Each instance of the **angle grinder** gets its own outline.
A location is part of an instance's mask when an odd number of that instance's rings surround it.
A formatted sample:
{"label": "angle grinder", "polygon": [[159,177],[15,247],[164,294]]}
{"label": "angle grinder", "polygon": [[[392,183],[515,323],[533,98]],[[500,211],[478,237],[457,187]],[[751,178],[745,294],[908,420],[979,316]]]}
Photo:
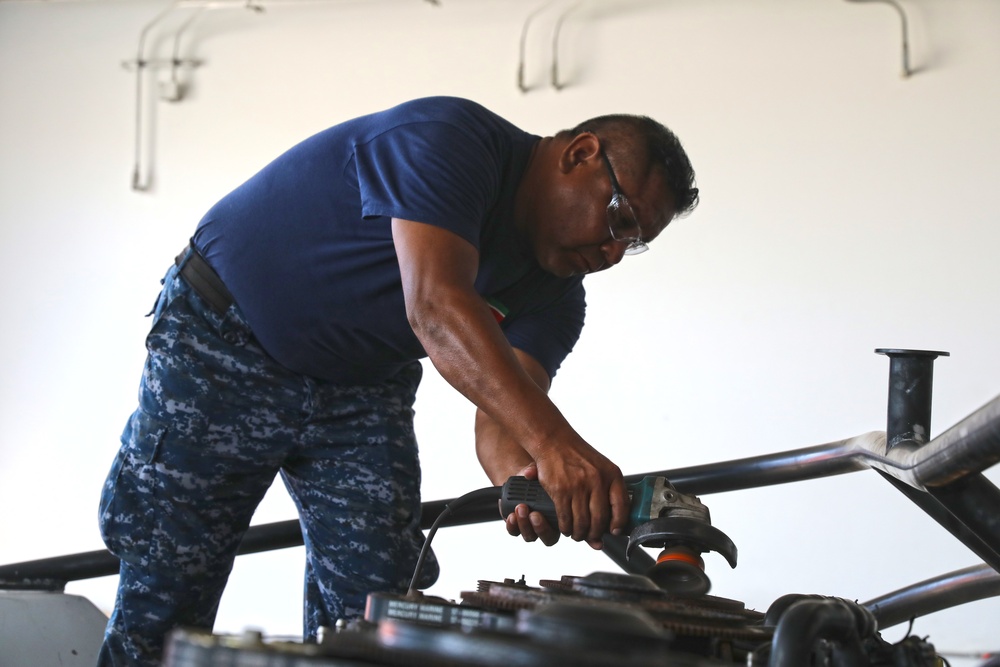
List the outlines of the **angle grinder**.
{"label": "angle grinder", "polygon": [[[679,596],[694,596],[707,594],[711,586],[701,554],[710,551],[720,553],[734,569],[737,563],[737,548],[730,538],[711,524],[709,509],[696,496],[680,492],[664,477],[647,476],[638,482],[627,487],[630,503],[626,558],[639,546],[661,548],[662,552],[646,575],[662,589]],[[520,504],[525,504],[533,511],[539,512],[554,526],[558,525],[554,503],[537,480],[530,480],[522,476],[508,478],[503,486],[499,510],[506,517]]]}

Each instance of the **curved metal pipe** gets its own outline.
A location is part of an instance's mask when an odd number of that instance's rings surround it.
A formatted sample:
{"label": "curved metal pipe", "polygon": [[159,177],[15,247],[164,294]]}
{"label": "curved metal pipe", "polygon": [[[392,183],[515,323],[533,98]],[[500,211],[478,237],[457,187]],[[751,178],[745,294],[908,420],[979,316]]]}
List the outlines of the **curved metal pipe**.
{"label": "curved metal pipe", "polygon": [[[671,470],[645,473],[649,475],[666,477],[679,489],[688,493],[705,494],[754,488],[849,473],[870,468],[870,459],[875,458],[872,452],[884,450],[885,432],[874,431],[862,435],[811,447],[711,464],[707,464]],[[626,483],[638,482],[642,475],[631,475],[626,477]]]}
{"label": "curved metal pipe", "polygon": [[984,564],[951,572],[914,584],[863,603],[864,607],[873,613],[880,630],[905,622],[911,619],[977,600],[1000,596],[1000,575],[989,566]]}
{"label": "curved metal pipe", "polygon": [[[902,445],[893,450],[891,458],[884,455],[886,444],[885,432],[876,431],[818,446],[712,464],[626,476],[626,483],[634,483],[646,476],[665,476],[679,489],[696,495],[738,490],[813,479],[875,468],[912,485],[913,470],[917,470],[920,478],[935,482],[971,468],[966,461],[972,459],[979,470],[1000,457],[1000,396],[914,453],[916,462],[908,469],[896,461],[902,454],[911,455]],[[118,561],[107,551],[92,552],[0,567],[0,580],[45,578],[64,581],[116,574]],[[302,545],[299,522],[291,520],[251,527],[245,536],[239,553],[246,553]],[[442,527],[499,520],[500,516],[495,503],[488,502],[460,508],[441,523]],[[422,528],[427,528],[450,500],[424,502]],[[75,558],[81,558],[91,564],[82,572],[67,572],[63,567]]]}
{"label": "curved metal pipe", "polygon": [[903,442],[888,452],[885,433],[876,431],[818,446],[767,455],[647,474],[668,477],[680,490],[697,494],[739,490],[847,473],[868,468],[879,470],[923,492],[928,487],[943,486],[968,475],[980,472],[1000,461],[1000,395],[927,443],[919,446]]}
{"label": "curved metal pipe", "polygon": [[918,481],[927,486],[942,486],[966,475],[984,470],[1000,461],[1000,395],[923,446],[916,457],[913,473]]}
{"label": "curved metal pipe", "polygon": [[[932,484],[950,481],[956,475],[981,470],[1000,460],[1000,396],[922,447],[898,446],[887,454],[886,432],[876,431],[816,446],[759,456],[682,468],[655,471],[625,476],[626,483],[636,483],[646,476],[664,476],[683,492],[699,495],[740,490],[815,479],[870,469],[878,470],[916,489],[925,490],[922,481]],[[463,508],[444,525],[489,521],[498,518],[496,507],[484,506]],[[436,516],[448,501],[432,501],[424,505],[425,515]]]}

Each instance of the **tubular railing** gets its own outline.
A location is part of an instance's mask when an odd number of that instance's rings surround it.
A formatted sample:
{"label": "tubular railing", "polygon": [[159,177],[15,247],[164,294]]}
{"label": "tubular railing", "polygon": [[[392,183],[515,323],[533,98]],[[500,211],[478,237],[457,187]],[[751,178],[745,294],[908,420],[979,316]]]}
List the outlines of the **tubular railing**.
{"label": "tubular railing", "polygon": [[[884,622],[920,615],[1000,593],[1000,490],[981,473],[1000,460],[1000,395],[929,442],[932,359],[946,353],[902,350],[878,350],[891,358],[888,430],[806,448],[724,462],[626,476],[626,483],[634,483],[646,476],[665,476],[682,492],[699,495],[768,486],[874,469],[962,542],[987,564],[940,576],[865,604],[882,612]],[[108,551],[100,550],[0,566],[0,588],[61,590],[67,582],[117,574],[119,560]],[[304,544],[298,521],[292,520],[252,526],[245,535],[237,555],[294,547]],[[501,519],[495,500],[489,499],[457,507],[440,526],[458,526]],[[645,553],[626,561],[622,541],[609,541],[606,552],[624,571],[644,573],[653,560]],[[423,503],[421,528],[427,529],[452,500],[438,500]]]}

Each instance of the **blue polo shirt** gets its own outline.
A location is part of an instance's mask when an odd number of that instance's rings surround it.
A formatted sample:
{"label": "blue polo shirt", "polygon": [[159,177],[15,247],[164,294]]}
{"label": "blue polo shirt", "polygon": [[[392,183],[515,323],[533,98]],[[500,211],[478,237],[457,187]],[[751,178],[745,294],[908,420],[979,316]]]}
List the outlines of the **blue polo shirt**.
{"label": "blue polo shirt", "polygon": [[474,289],[489,302],[509,343],[536,358],[552,377],[575,343],[583,326],[585,306],[582,277],[560,279],[541,270],[515,228],[513,197],[538,137],[526,133],[476,103],[456,98],[436,97],[411,101],[385,111],[347,121],[312,136],[284,153],[211,208],[198,225],[193,242],[231,291],[263,348],[284,367],[303,374],[345,384],[378,382],[393,375],[401,366],[427,355],[407,322],[400,276],[390,227],[393,217],[433,224],[456,234],[477,248],[481,258]]}

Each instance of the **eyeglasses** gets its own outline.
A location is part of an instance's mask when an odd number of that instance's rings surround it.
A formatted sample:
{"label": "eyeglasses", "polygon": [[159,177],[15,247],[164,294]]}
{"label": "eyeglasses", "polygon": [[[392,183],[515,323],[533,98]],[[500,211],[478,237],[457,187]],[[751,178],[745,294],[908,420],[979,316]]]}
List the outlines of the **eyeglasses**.
{"label": "eyeglasses", "polygon": [[599,151],[607,170],[613,192],[611,200],[607,207],[607,219],[612,238],[616,241],[626,243],[625,255],[636,255],[647,251],[650,247],[641,237],[641,230],[633,210],[621,188],[603,146],[599,144]]}

